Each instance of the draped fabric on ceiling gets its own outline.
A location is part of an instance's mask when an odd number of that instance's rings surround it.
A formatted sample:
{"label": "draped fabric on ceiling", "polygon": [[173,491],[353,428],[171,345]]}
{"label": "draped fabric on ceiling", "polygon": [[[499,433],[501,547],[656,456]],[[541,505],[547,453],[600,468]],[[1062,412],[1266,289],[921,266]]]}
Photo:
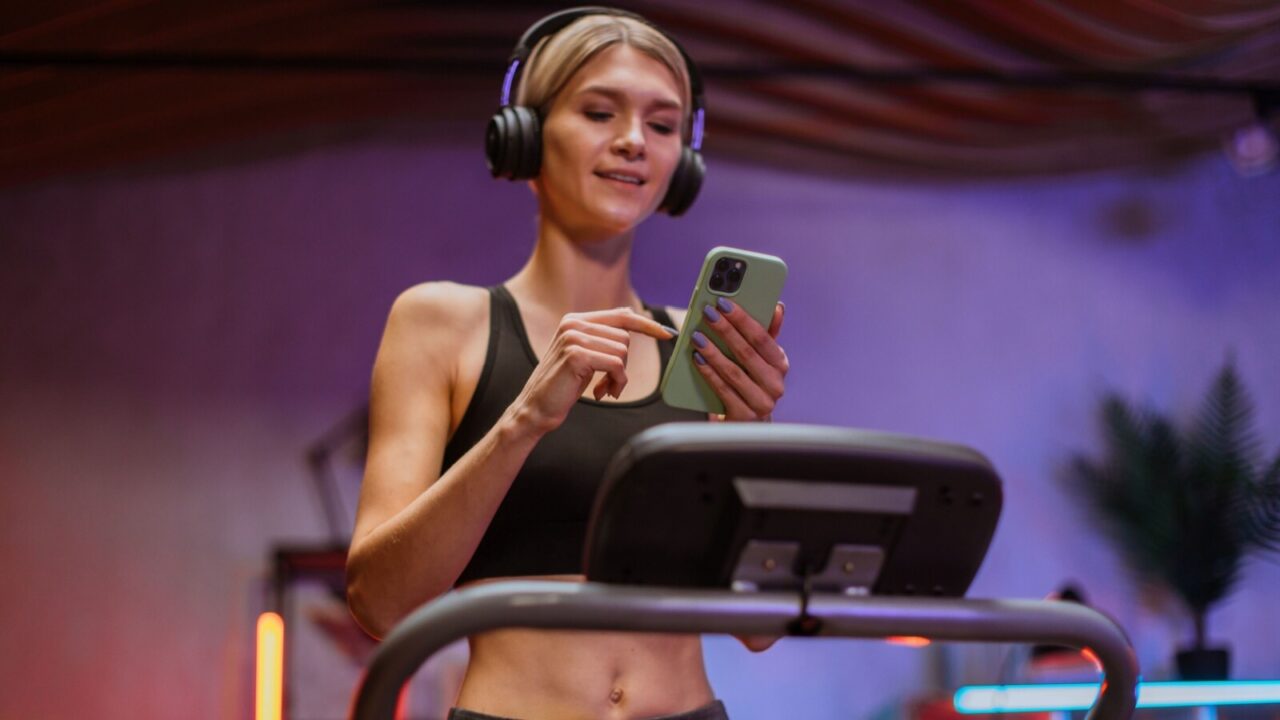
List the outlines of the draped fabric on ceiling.
{"label": "draped fabric on ceiling", "polygon": [[[625,3],[672,32],[707,70],[708,152],[827,172],[955,178],[1036,174],[1155,164],[1216,148],[1229,133],[1255,119],[1249,95],[1009,86],[976,83],[871,83],[809,74],[745,76],[726,71],[735,67],[842,65],[876,71],[929,70],[1011,73],[1142,73],[1280,84],[1280,2],[1255,0],[715,0],[696,4],[671,0]],[[537,2],[454,3],[419,0],[191,0],[177,4],[155,0],[63,0],[45,3],[10,3],[0,11],[0,187],[66,174],[168,159],[220,155],[227,148],[277,147],[282,140],[393,123],[402,128],[434,118],[476,121],[478,135],[495,103],[504,60],[514,40],[531,21],[557,7]],[[196,68],[164,58],[238,57],[236,67]],[[325,71],[256,63],[281,58],[333,60]],[[147,66],[93,63],[101,56],[153,59]],[[40,64],[51,56],[77,55],[76,63]]]}

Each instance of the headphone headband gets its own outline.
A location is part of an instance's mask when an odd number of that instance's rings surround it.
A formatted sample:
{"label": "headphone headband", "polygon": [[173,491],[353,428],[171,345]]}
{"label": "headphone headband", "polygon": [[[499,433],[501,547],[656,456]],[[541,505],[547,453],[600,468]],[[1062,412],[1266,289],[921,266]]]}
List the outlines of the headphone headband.
{"label": "headphone headband", "polygon": [[643,23],[661,34],[674,45],[683,59],[689,77],[691,101],[691,130],[689,147],[695,151],[701,149],[705,118],[702,82],[696,66],[688,54],[675,38],[638,15],[624,10],[597,6],[587,6],[562,10],[547,16],[535,23],[521,36],[508,61],[508,67],[503,82],[500,107],[512,106],[511,97],[519,73],[540,40],[555,34],[573,22],[583,17],[593,15],[610,15],[628,18]]}

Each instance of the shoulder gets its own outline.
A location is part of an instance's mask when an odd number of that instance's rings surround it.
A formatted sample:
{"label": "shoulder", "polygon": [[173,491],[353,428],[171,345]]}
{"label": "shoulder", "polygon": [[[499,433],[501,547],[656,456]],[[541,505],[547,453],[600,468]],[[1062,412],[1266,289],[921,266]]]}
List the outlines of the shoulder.
{"label": "shoulder", "polygon": [[429,282],[416,285],[400,293],[393,304],[390,313],[391,320],[422,328],[459,328],[474,327],[477,321],[487,316],[489,305],[489,291],[485,288],[449,282]]}
{"label": "shoulder", "polygon": [[485,288],[447,282],[429,282],[414,286],[400,293],[391,307],[383,338],[381,354],[400,359],[414,367],[426,362],[444,368],[452,367],[454,359],[461,348],[467,347],[479,334],[488,332],[489,291]]}

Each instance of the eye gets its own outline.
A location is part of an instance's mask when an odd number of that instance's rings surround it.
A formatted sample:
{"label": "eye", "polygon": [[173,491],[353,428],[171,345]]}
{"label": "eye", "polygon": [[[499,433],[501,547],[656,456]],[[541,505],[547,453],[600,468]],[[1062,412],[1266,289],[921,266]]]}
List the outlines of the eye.
{"label": "eye", "polygon": [[670,135],[676,131],[672,126],[664,123],[652,122],[649,125],[654,131],[661,135]]}
{"label": "eye", "polygon": [[612,118],[613,114],[609,112],[588,110],[589,111],[584,111],[584,115],[590,120],[594,122],[606,122]]}

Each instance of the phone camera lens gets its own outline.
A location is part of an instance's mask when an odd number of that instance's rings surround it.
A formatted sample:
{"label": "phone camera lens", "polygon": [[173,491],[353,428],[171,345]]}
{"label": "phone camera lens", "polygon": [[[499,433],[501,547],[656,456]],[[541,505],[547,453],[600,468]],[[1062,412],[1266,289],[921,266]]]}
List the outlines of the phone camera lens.
{"label": "phone camera lens", "polygon": [[721,257],[717,262],[715,266],[716,271],[722,272],[728,269],[730,265],[730,259]]}
{"label": "phone camera lens", "polygon": [[736,284],[741,280],[742,274],[740,270],[736,268],[733,268],[728,271],[727,276],[730,283]]}
{"label": "phone camera lens", "polygon": [[711,278],[710,283],[710,287],[717,290],[722,288],[724,284],[724,278],[722,274],[718,273],[714,273]]}

